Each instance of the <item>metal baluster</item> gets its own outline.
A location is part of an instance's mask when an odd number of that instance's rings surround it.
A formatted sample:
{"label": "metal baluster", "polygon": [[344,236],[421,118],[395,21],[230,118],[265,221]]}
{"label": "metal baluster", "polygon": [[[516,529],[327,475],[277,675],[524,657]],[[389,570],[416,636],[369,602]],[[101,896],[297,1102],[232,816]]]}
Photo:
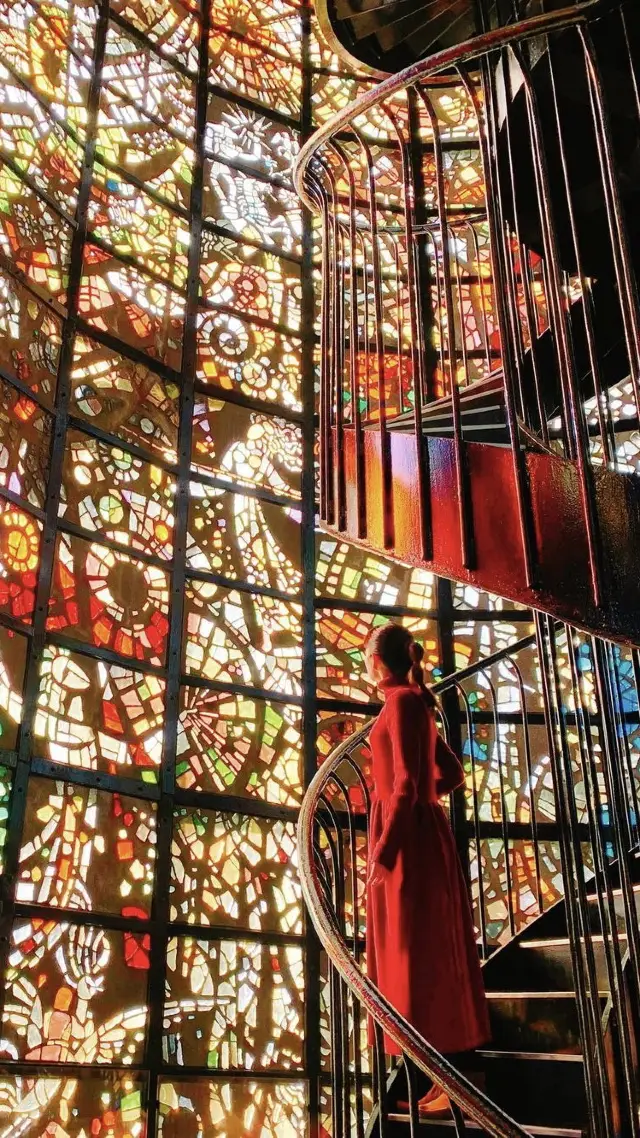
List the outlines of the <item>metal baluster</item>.
{"label": "metal baluster", "polygon": [[602,1038],[589,994],[597,990],[593,957],[589,950],[589,936],[582,856],[576,823],[572,767],[563,719],[562,698],[557,667],[554,623],[547,615],[535,613],[536,624],[550,756],[553,764],[557,816],[560,828],[560,839],[567,922],[571,944],[577,997],[577,1006],[586,1074],[586,1087],[593,1138],[613,1138],[611,1120],[605,1102],[607,1071]]}
{"label": "metal baluster", "polygon": [[461,697],[464,705],[470,756],[472,797],[473,805],[473,827],[478,869],[478,902],[481,940],[483,959],[489,956],[486,917],[486,908],[483,875],[482,870],[482,842],[480,828],[480,807],[476,776],[476,770],[473,711],[466,692],[459,681],[454,683]]}
{"label": "metal baluster", "polygon": [[627,1099],[627,1125],[638,1116],[638,1108],[633,1059],[633,1026],[629,1019],[629,1009],[625,994],[625,983],[611,869],[602,832],[602,805],[598,782],[598,773],[594,755],[590,719],[581,689],[576,650],[571,629],[567,627],[566,634],[577,723],[586,803],[594,860],[594,869],[598,906],[608,978],[621,1044],[622,1071],[616,1071],[618,1092]]}
{"label": "metal baluster", "polygon": [[505,882],[508,905],[509,926],[511,937],[516,934],[514,907],[513,884],[510,861],[510,846],[508,810],[505,785],[502,745],[496,690],[490,675],[483,669],[481,673],[485,677],[491,696],[492,702],[495,746],[497,751],[501,809],[501,825],[505,862]]}
{"label": "metal baluster", "polygon": [[513,44],[510,49],[522,72],[537,194],[546,268],[549,276],[549,315],[563,397],[563,415],[570,428],[566,434],[571,449],[568,456],[576,463],[584,523],[589,555],[589,566],[593,600],[597,607],[601,601],[601,552],[598,520],[585,420],[581,403],[569,330],[569,319],[566,299],[563,295],[562,276],[552,194],[537,97],[528,67],[519,48]]}
{"label": "metal baluster", "polygon": [[518,505],[518,518],[527,587],[534,586],[534,558],[535,542],[531,512],[531,499],[524,455],[520,443],[520,435],[515,404],[515,395],[513,379],[517,366],[509,330],[509,316],[506,304],[508,277],[506,266],[508,258],[504,244],[501,220],[503,216],[499,181],[492,156],[497,153],[498,135],[494,85],[492,79],[492,67],[495,61],[484,58],[480,60],[486,119],[475,86],[476,80],[463,66],[458,69],[473,104],[480,128],[479,135],[487,199],[494,294],[501,344],[505,407]]}
{"label": "metal baluster", "polygon": [[540,915],[544,910],[542,887],[542,880],[536,806],[533,790],[533,775],[528,711],[526,701],[525,685],[520,667],[513,658],[507,657],[504,663],[514,671],[519,692],[522,720],[522,735],[525,758],[525,765],[527,774],[530,820],[536,881],[536,888],[538,907]]}
{"label": "metal baluster", "polygon": [[457,381],[456,362],[457,356],[455,318],[446,208],[446,194],[443,153],[439,122],[432,103],[424,89],[420,89],[420,96],[429,116],[433,134],[434,155],[436,171],[436,188],[438,215],[438,226],[441,240],[444,305],[446,318],[450,392],[453,424],[456,481],[459,509],[461,564],[468,569],[474,569],[476,561],[472,503],[467,460],[462,434],[462,429],[459,386]]}

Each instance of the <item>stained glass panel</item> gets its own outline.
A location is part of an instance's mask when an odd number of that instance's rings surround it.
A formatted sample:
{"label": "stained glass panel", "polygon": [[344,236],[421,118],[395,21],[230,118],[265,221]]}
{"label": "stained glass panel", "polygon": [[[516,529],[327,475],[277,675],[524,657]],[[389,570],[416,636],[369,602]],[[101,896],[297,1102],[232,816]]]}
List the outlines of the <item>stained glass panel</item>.
{"label": "stained glass panel", "polygon": [[51,416],[37,404],[21,393],[13,386],[0,380],[0,485],[32,505],[41,508],[44,504],[48,473],[52,423]]}
{"label": "stained glass panel", "polygon": [[84,336],[77,336],[74,345],[74,356],[71,374],[72,384],[71,406],[74,414],[89,425],[149,452],[149,456],[175,464],[178,432],[178,386],[163,379],[143,364],[135,362]]}
{"label": "stained glass panel", "polygon": [[0,626],[0,750],[13,749],[16,744],[22,709],[22,700],[27,653],[27,638],[14,631]]}
{"label": "stained glass panel", "polygon": [[300,886],[298,878],[294,824],[269,819],[216,813],[199,809],[182,809],[174,817],[172,851],[171,919],[189,924],[237,926],[247,929],[288,934],[302,932],[302,911]]}
{"label": "stained glass panel", "polygon": [[37,571],[41,544],[42,526],[41,521],[9,502],[0,500],[0,610],[22,622],[30,623],[35,604],[35,591],[37,580]]}
{"label": "stained glass panel", "polygon": [[51,309],[7,272],[0,268],[0,363],[7,373],[15,377],[32,389],[48,406],[52,402],[55,392],[61,336],[61,322]]}
{"label": "stained glass panel", "polygon": [[95,245],[86,244],[85,248],[79,308],[82,317],[97,330],[114,334],[131,347],[146,353],[173,367],[179,368],[182,354],[182,331],[185,309],[183,295],[145,273],[135,265],[130,265],[113,254]]}
{"label": "stained glass panel", "polygon": [[147,1017],[146,1000],[149,943],[147,934],[114,932],[100,928],[41,919],[16,923],[11,940],[3,1021],[3,1035],[15,1057],[31,1062],[68,1062],[85,1064],[128,1065],[139,1062],[143,1056]]}
{"label": "stained glass panel", "polygon": [[212,583],[193,580],[186,588],[185,665],[188,674],[202,676],[210,680],[279,692],[286,695],[300,695],[300,675],[302,664],[301,606],[271,596],[224,588]]}
{"label": "stained glass panel", "polygon": [[93,534],[100,535],[124,547],[152,554],[164,560],[172,559],[174,481],[172,476],[160,467],[150,465],[123,449],[108,447],[80,432],[68,431],[59,513],[62,518]]}
{"label": "stained glass panel", "polygon": [[74,639],[114,651],[122,655],[157,665],[164,663],[168,627],[168,578],[165,570],[97,543],[92,543],[67,535],[61,535],[58,540],[54,576],[47,626],[52,631],[65,631]]}
{"label": "stained glass panel", "polygon": [[203,1080],[161,1080],[159,1093],[160,1109],[159,1138],[183,1138],[187,1135],[196,1134],[200,1138],[297,1138],[305,1131],[307,1090],[303,1082],[289,1083],[272,1080],[232,1079],[207,1082]]}
{"label": "stained glass panel", "polygon": [[36,751],[58,763],[153,783],[157,781],[161,756],[165,682],[157,676],[141,673],[50,645],[44,651],[41,663],[38,699],[34,728]]}
{"label": "stained glass panel", "polygon": [[184,686],[182,692],[177,748],[177,784],[185,789],[252,797],[283,805],[298,805],[302,793],[302,754],[301,713],[298,707],[255,699],[241,692],[221,692]]}
{"label": "stained glass panel", "polygon": [[300,369],[301,349],[297,338],[284,336],[265,323],[245,319],[237,314],[225,311],[204,310],[198,316],[198,337],[197,378],[204,383],[270,402],[277,402],[283,407],[298,411],[300,407]]}
{"label": "stained glass panel", "polygon": [[195,471],[229,482],[260,487],[284,497],[298,497],[300,492],[301,450],[301,433],[298,427],[280,418],[261,412],[255,412],[223,400],[199,396],[194,411],[193,434],[193,466]]}
{"label": "stained glass panel", "polygon": [[208,941],[180,937],[169,942],[167,958],[167,997],[165,1002],[163,1047],[165,1060],[169,1064],[231,1069],[271,1068],[294,1069],[303,1065],[303,1007],[304,973],[302,948],[295,946],[277,946],[254,941]]}
{"label": "stained glass panel", "polygon": [[269,501],[194,482],[191,486],[187,555],[190,568],[247,582],[262,588],[270,588],[296,595],[300,591],[302,577],[301,558],[300,514],[298,509],[276,505]]}
{"label": "stained glass panel", "polygon": [[0,1138],[35,1138],[39,1135],[60,1133],[59,1119],[64,1119],[64,1138],[85,1138],[89,1134],[111,1133],[119,1138],[138,1138],[145,1133],[146,1117],[146,1080],[135,1074],[94,1074],[85,1071],[81,1076],[47,1076],[3,1074],[0,1078],[0,1099],[3,1105],[0,1121]]}
{"label": "stained glass panel", "polygon": [[29,782],[27,798],[27,816],[20,855],[20,876],[16,892],[17,901],[65,908],[117,913],[131,917],[144,918],[149,916],[153,883],[156,821],[154,804],[79,786],[33,778]]}

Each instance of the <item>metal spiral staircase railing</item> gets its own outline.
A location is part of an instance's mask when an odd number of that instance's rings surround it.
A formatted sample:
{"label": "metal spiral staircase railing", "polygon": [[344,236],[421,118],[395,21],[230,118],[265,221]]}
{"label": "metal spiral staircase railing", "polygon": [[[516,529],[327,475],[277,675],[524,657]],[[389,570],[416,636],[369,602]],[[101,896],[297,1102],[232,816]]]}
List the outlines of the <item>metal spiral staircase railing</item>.
{"label": "metal spiral staircase railing", "polygon": [[640,641],[640,498],[638,430],[640,423],[640,90],[638,83],[640,12],[630,0],[590,0],[563,8],[545,2],[543,12],[444,49],[372,88],[334,117],[307,142],[297,162],[296,183],[303,200],[319,217],[322,230],[320,394],[321,518],[327,528],[405,561],[494,592],[599,634],[632,644]]}
{"label": "metal spiral staircase railing", "polygon": [[[462,728],[461,748],[467,763],[467,785],[451,802],[451,818],[466,872],[471,872],[477,931],[491,1011],[493,1042],[476,1057],[485,1091],[442,1057],[401,1018],[366,977],[366,843],[369,797],[366,739],[370,724],[343,741],[321,766],[304,799],[298,831],[300,870],[307,906],[325,953],[325,1073],[331,1101],[329,1132],[333,1138],[416,1135],[426,1126],[433,1135],[480,1133],[495,1136],[554,1135],[565,1138],[626,1138],[638,1132],[638,1031],[640,947],[637,858],[640,847],[640,761],[636,744],[640,727],[640,660],[637,652],[616,647],[539,616],[535,634],[438,683],[445,734]],[[453,1105],[451,1121],[421,1123],[416,1105],[427,1075],[446,1087]],[[383,1054],[383,1032],[395,1040],[403,1052],[399,1065],[389,1068]],[[498,885],[490,873],[488,848],[497,840],[503,850]],[[495,784],[491,811],[480,789],[487,763],[493,770]],[[562,879],[552,888],[548,860],[555,846]],[[366,1016],[376,1024],[373,1058],[367,1047]],[[496,900],[506,913],[500,930],[495,922]],[[472,695],[479,685],[487,697],[483,708]]]}

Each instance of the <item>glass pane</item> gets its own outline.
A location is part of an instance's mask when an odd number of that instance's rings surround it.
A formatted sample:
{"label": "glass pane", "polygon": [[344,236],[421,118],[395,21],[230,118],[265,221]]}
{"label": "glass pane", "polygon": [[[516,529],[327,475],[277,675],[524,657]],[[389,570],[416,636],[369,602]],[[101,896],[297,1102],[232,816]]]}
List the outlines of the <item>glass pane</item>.
{"label": "glass pane", "polygon": [[194,809],[182,809],[174,815],[172,851],[171,920],[192,924],[237,926],[254,931],[302,934],[302,901],[297,866],[295,825],[290,822]]}
{"label": "glass pane", "polygon": [[305,1133],[307,1090],[304,1082],[286,1083],[272,1080],[226,1079],[216,1081],[161,1079],[159,1094],[159,1138],[186,1138],[196,1134],[201,1138],[221,1138],[225,1136],[236,1138],[300,1138]]}
{"label": "glass pane", "polygon": [[226,589],[208,582],[191,581],[186,589],[185,626],[185,666],[188,674],[203,676],[210,680],[280,692],[285,695],[299,695],[302,658],[301,606],[268,596]]}
{"label": "glass pane", "polygon": [[295,595],[300,592],[302,582],[300,512],[292,507],[282,507],[267,501],[199,483],[191,483],[187,556],[191,568]]}
{"label": "glass pane", "polygon": [[163,1046],[165,1062],[180,1066],[207,1066],[211,1068],[295,1068],[302,1066],[304,1038],[303,994],[304,988],[303,952],[301,947],[269,945],[251,941],[211,941],[177,937],[168,943],[167,996],[164,1009],[164,1033]]}
{"label": "glass pane", "polygon": [[3,1021],[3,1036],[18,1058],[34,1062],[65,1062],[122,1066],[142,1062],[147,1016],[146,1005],[149,939],[147,934],[115,932],[90,926],[39,920],[16,923],[12,934]]}
{"label": "glass pane", "polygon": [[179,386],[164,380],[142,364],[133,362],[86,337],[77,336],[75,341],[72,374],[73,389],[71,403],[74,414],[91,425],[149,452],[151,456],[172,464],[177,461],[178,411]]}
{"label": "glass pane", "polygon": [[107,446],[77,431],[68,431],[66,444],[59,515],[67,521],[133,550],[139,550],[169,561],[173,556],[173,527],[174,477],[159,467],[148,464],[124,450]]}
{"label": "glass pane", "polygon": [[163,679],[99,661],[61,648],[47,646],[42,656],[38,702],[34,731],[36,752],[58,763],[142,780],[152,783],[157,781],[161,757],[165,686]]}
{"label": "glass pane", "polygon": [[106,792],[39,778],[31,778],[28,785],[26,819],[20,854],[20,871],[16,897],[18,901],[89,911],[117,913],[127,917],[144,918],[150,915],[155,855],[156,821],[154,804]]}
{"label": "glass pane", "polygon": [[181,788],[252,797],[283,805],[298,805],[302,792],[302,762],[301,711],[297,707],[254,699],[241,693],[212,691],[184,686],[182,690],[177,749],[177,781]]}
{"label": "glass pane", "polygon": [[226,482],[249,485],[262,488],[284,497],[299,497],[302,441],[300,428],[281,419],[216,399],[198,396],[194,412],[192,451],[192,465],[195,471],[218,477]]}
{"label": "glass pane", "polygon": [[163,665],[168,629],[169,588],[167,573],[159,568],[103,546],[66,535],[60,535],[57,542],[54,576],[47,626],[48,630],[65,632],[72,638],[156,665]]}

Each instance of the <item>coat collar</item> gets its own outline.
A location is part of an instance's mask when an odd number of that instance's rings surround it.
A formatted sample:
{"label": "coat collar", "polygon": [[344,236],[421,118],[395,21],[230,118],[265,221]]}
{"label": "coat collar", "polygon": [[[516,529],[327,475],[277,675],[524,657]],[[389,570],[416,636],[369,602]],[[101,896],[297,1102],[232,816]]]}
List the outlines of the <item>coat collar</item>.
{"label": "coat collar", "polygon": [[412,686],[408,679],[391,676],[386,679],[379,682],[378,687],[385,697],[391,692],[400,688],[409,688]]}

